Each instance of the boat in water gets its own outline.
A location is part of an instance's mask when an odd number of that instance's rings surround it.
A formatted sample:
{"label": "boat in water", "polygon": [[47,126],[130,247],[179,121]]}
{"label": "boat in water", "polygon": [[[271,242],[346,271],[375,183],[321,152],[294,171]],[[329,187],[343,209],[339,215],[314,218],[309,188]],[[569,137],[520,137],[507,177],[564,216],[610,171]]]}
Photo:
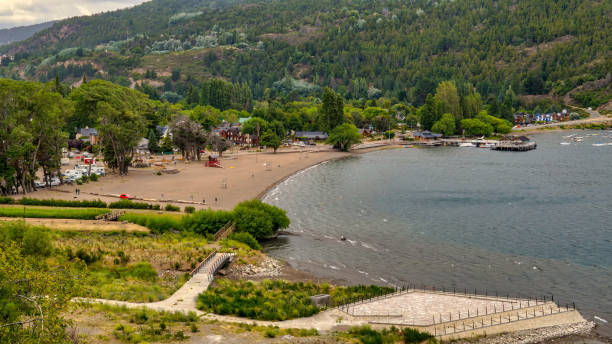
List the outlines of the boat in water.
{"label": "boat in water", "polygon": [[476,145],[470,142],[466,142],[459,144],[459,147],[476,147]]}
{"label": "boat in water", "polygon": [[569,145],[572,143],[566,142],[562,142],[559,144],[564,145]]}

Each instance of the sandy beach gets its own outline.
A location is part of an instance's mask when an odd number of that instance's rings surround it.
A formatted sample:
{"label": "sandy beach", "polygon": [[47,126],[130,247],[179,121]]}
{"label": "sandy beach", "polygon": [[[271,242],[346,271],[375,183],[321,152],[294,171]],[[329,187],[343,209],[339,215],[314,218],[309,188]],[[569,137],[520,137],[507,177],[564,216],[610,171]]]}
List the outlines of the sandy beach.
{"label": "sandy beach", "polygon": [[[175,166],[173,162],[167,164],[167,170],[177,170],[179,173],[158,175],[159,168],[131,168],[127,177],[109,174],[95,182],[90,182],[83,185],[64,185],[27,194],[25,197],[45,199],[100,199],[107,202],[118,201],[117,197],[100,195],[115,195],[124,194],[153,203],[159,203],[163,206],[168,202],[182,207],[192,205],[198,209],[204,208],[219,209],[232,209],[237,203],[262,196],[270,188],[296,172],[325,161],[349,156],[353,153],[347,153],[324,150],[306,152],[250,153],[240,153],[225,155],[219,160],[223,168],[204,167],[204,161],[177,161]],[[80,188],[80,196],[75,194],[76,188]],[[179,204],[175,201],[187,201]],[[187,204],[193,202],[205,204]],[[16,195],[17,198],[25,195]]]}

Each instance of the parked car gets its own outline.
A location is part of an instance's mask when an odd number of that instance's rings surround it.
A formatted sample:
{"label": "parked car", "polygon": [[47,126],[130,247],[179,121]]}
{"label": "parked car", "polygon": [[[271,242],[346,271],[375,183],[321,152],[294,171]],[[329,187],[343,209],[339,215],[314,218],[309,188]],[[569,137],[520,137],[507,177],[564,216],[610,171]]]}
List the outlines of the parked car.
{"label": "parked car", "polygon": [[60,178],[54,178],[49,182],[50,186],[59,186],[61,183],[59,179]]}
{"label": "parked car", "polygon": [[41,181],[34,181],[35,187],[38,188],[42,188],[46,187],[46,183]]}
{"label": "parked car", "polygon": [[131,196],[127,194],[122,194],[119,196],[121,199],[128,200],[132,199],[132,196]]}

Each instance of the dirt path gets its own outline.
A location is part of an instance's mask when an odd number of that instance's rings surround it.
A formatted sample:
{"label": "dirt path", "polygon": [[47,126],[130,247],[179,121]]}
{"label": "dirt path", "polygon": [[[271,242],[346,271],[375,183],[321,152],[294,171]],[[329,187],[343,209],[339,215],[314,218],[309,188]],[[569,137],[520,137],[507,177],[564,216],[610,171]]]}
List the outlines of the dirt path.
{"label": "dirt path", "polygon": [[[38,226],[45,226],[56,230],[71,231],[84,231],[107,232],[121,231],[130,232],[143,232],[148,233],[149,229],[140,225],[129,223],[123,223],[118,221],[106,222],[108,221],[87,220],[65,219],[39,218],[26,218],[25,220],[27,224]],[[24,218],[4,217],[0,217],[0,221],[12,221],[21,220]]]}

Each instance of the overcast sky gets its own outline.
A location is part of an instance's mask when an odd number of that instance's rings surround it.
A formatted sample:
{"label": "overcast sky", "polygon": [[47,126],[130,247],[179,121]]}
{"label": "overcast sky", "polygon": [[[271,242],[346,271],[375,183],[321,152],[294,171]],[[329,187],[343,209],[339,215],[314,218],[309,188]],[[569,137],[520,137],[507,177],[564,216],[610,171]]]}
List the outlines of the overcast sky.
{"label": "overcast sky", "polygon": [[0,28],[7,28],[35,24],[57,19],[61,19],[69,17],[92,14],[132,6],[143,2],[146,0],[0,0]]}

